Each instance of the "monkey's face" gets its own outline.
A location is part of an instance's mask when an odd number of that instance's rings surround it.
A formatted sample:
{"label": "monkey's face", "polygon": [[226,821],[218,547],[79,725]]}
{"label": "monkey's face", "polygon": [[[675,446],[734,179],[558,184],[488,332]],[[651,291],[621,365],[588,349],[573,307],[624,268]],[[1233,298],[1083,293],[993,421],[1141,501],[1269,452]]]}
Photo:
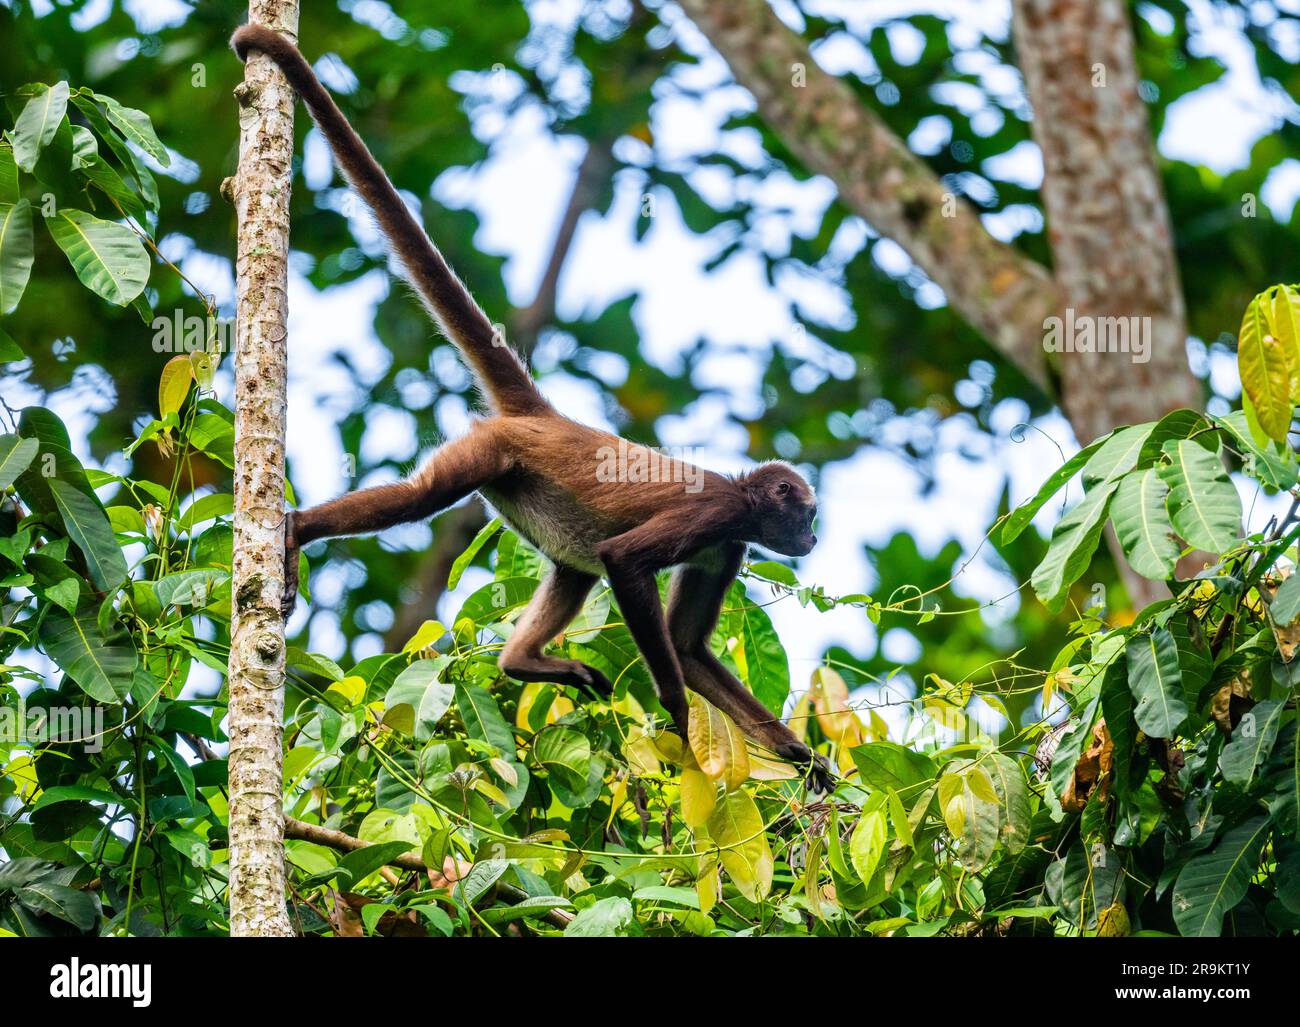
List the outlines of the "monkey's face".
{"label": "monkey's face", "polygon": [[816,498],[811,487],[794,469],[783,463],[775,462],[761,467],[749,475],[747,481],[755,508],[758,544],[781,555],[797,557],[806,556],[818,541],[812,529],[817,512]]}

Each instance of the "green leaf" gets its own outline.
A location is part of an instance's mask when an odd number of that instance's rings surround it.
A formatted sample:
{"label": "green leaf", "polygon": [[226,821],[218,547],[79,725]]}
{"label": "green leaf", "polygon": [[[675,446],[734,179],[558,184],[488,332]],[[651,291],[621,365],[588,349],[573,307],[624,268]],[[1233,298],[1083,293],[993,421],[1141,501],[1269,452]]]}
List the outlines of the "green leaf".
{"label": "green leaf", "polygon": [[503,521],[499,518],[493,518],[479,531],[469,545],[456,559],[453,563],[448,576],[447,592],[456,588],[464,572],[484,546],[502,527]]}
{"label": "green leaf", "polygon": [[89,931],[96,923],[99,913],[99,907],[93,895],[77,889],[44,881],[37,881],[17,889],[16,896],[23,905],[36,912],[50,914],[71,923],[82,931]]}
{"label": "green leaf", "polygon": [[1110,509],[1110,515],[1125,554],[1134,570],[1145,577],[1157,580],[1167,580],[1173,576],[1180,549],[1174,538],[1172,523],[1166,509],[1166,499],[1170,490],[1154,468],[1131,472],[1121,480]]}
{"label": "green leaf", "polygon": [[18,170],[13,154],[12,145],[5,139],[0,138],[0,202],[7,203],[16,203],[19,199],[21,194],[19,185]]}
{"label": "green leaf", "polygon": [[354,851],[345,856],[333,870],[327,872],[331,878],[345,874],[348,886],[354,886],[393,860],[409,851],[411,846],[408,841],[400,840],[371,845]]}
{"label": "green leaf", "polygon": [[850,861],[860,880],[865,884],[870,882],[875,873],[888,841],[888,831],[886,814],[882,809],[862,812],[851,836],[849,850]]}
{"label": "green leaf", "polygon": [[85,556],[92,580],[100,591],[109,592],[121,585],[128,575],[126,560],[118,546],[107,516],[98,501],[70,484],[52,477],[48,482],[50,490],[69,535]]}
{"label": "green leaf", "polygon": [[1246,473],[1260,480],[1266,487],[1277,490],[1285,490],[1294,487],[1300,477],[1300,467],[1295,454],[1289,447],[1267,439],[1262,444],[1257,441],[1244,411],[1235,411],[1225,416],[1214,418],[1214,422],[1229,434],[1244,459],[1244,466]]}
{"label": "green leaf", "polygon": [[1218,555],[1230,549],[1238,537],[1241,525],[1240,498],[1217,454],[1208,450],[1193,440],[1171,440],[1162,448],[1170,463],[1159,468],[1160,476],[1171,487],[1167,503],[1175,530],[1191,545]]}
{"label": "green leaf", "polygon": [[84,786],[69,785],[54,787],[44,790],[31,808],[31,813],[60,803],[78,801],[101,803],[114,806],[131,805],[128,801],[111,791]]}
{"label": "green leaf", "polygon": [[1261,816],[1250,820],[1227,832],[1211,851],[1191,858],[1180,872],[1172,890],[1172,907],[1174,919],[1182,936],[1217,937],[1221,935],[1225,914],[1241,901],[1257,868],[1263,847],[1271,827],[1269,818]]}
{"label": "green leaf", "polygon": [[606,937],[626,935],[629,927],[635,918],[631,902],[626,898],[620,897],[601,898],[588,907],[580,911],[566,927],[563,934],[567,937]]}
{"label": "green leaf", "polygon": [[534,737],[532,749],[533,759],[549,772],[566,778],[569,789],[577,792],[586,785],[592,753],[590,741],[581,732],[559,725],[545,728]]}
{"label": "green leaf", "polygon": [[471,594],[466,600],[457,616],[456,621],[468,618],[477,625],[488,625],[501,622],[510,611],[529,603],[539,583],[536,579],[524,577],[511,577],[490,582]]}
{"label": "green leaf", "polygon": [[52,87],[40,85],[21,111],[10,134],[14,159],[19,168],[28,173],[33,171],[43,149],[52,142],[65,115],[69,94],[67,81],[60,81]]}
{"label": "green leaf", "polygon": [[1189,713],[1184,698],[1177,646],[1172,634],[1165,628],[1156,628],[1149,634],[1136,636],[1130,639],[1126,647],[1129,687],[1136,701],[1134,717],[1138,725],[1147,735],[1157,738],[1172,738]]}
{"label": "green leaf", "polygon": [[229,573],[219,568],[196,568],[167,575],[155,583],[155,595],[161,607],[176,606],[193,606],[204,607],[211,603],[218,588],[230,579]]}
{"label": "green leaf", "polygon": [[1099,913],[1122,899],[1125,886],[1125,866],[1118,853],[1099,844],[1089,846],[1078,840],[1067,852],[1065,857],[1052,863],[1044,876],[1047,893],[1051,901],[1059,906],[1068,921],[1085,929],[1095,928]]}
{"label": "green leaf", "polygon": [[1244,714],[1234,730],[1231,742],[1224,747],[1219,759],[1219,767],[1225,781],[1245,789],[1249,786],[1259,765],[1268,758],[1277,739],[1285,704],[1282,700],[1262,700]]}
{"label": "green leaf", "polygon": [[35,439],[25,439],[13,434],[0,435],[0,489],[8,488],[30,465],[39,451],[39,442]]}
{"label": "green leaf", "polygon": [[149,116],[142,111],[125,106],[115,99],[103,94],[93,93],[93,98],[103,104],[109,122],[127,139],[134,143],[146,152],[164,167],[170,166],[170,157],[166,148],[158,138],[154,130]]}
{"label": "green leaf", "polygon": [[475,685],[458,684],[455,689],[457,706],[469,736],[492,745],[508,760],[515,760],[516,754],[513,732],[502,716],[494,697],[484,689]]}
{"label": "green leaf", "polygon": [[1281,583],[1273,599],[1269,611],[1274,623],[1281,627],[1290,626],[1300,615],[1300,573],[1293,573]]}
{"label": "green leaf", "polygon": [[1031,522],[1033,518],[1052,496],[1077,474],[1110,436],[1097,440],[1081,450],[1050,475],[1032,499],[1010,512],[1003,525],[1001,532],[1001,542],[1005,545],[1017,538]]}
{"label": "green leaf", "polygon": [[97,624],[98,603],[87,601],[79,609],[75,618],[58,609],[49,608],[40,630],[40,638],[47,655],[91,697],[103,703],[116,704],[129,694],[133,675],[137,662],[137,654],[127,635],[106,637]]}
{"label": "green leaf", "polygon": [[892,742],[883,741],[850,748],[850,754],[860,773],[863,783],[874,789],[883,790],[889,788],[908,794],[907,790],[912,786],[935,777],[937,768],[928,756]]}
{"label": "green leaf", "polygon": [[27,286],[34,258],[34,241],[30,202],[25,198],[13,203],[0,203],[0,314],[10,314],[17,306]]}
{"label": "green leaf", "polygon": [[742,680],[769,711],[779,716],[790,691],[789,661],[784,647],[766,611],[749,599],[743,582],[735,582],[729,593],[729,612],[724,616],[723,633],[738,640],[740,644],[740,653],[733,653],[739,666],[743,653]]}
{"label": "green leaf", "polygon": [[150,274],[150,259],[140,239],[130,228],[114,222],[102,220],[80,210],[64,208],[53,216],[46,218],[46,225],[55,241],[67,256],[82,283],[102,298],[118,306],[126,306],[144,290]]}
{"label": "green leaf", "polygon": [[1136,467],[1143,449],[1156,427],[1155,422],[1120,428],[1105,439],[1103,444],[1094,456],[1083,468],[1083,479],[1086,489],[1100,483],[1116,481]]}
{"label": "green leaf", "polygon": [[1029,840],[1031,816],[1027,785],[1023,771],[1015,759],[1003,753],[993,752],[982,762],[991,780],[998,800],[999,814],[998,839],[1010,853],[1017,853],[1027,845]]}
{"label": "green leaf", "polygon": [[0,363],[24,360],[27,356],[7,332],[0,328]]}
{"label": "green leaf", "polygon": [[455,697],[454,685],[439,679],[439,675],[449,662],[447,656],[415,661],[399,674],[385,696],[385,724],[413,735],[420,740],[427,740],[432,734],[433,729],[450,707]]}
{"label": "green leaf", "polygon": [[747,570],[749,574],[795,589],[799,588],[800,584],[794,571],[789,566],[772,561],[758,561],[748,566]]}
{"label": "green leaf", "polygon": [[196,526],[217,517],[230,515],[233,511],[233,496],[229,493],[212,493],[196,500],[188,506],[176,521],[176,528],[181,531],[190,531]]}
{"label": "green leaf", "polygon": [[1037,595],[1049,610],[1056,611],[1062,607],[1069,588],[1088,567],[1099,542],[1111,499],[1117,487],[1117,481],[1111,480],[1094,486],[1062,519],[1055,528],[1047,552],[1032,574],[1031,583]]}

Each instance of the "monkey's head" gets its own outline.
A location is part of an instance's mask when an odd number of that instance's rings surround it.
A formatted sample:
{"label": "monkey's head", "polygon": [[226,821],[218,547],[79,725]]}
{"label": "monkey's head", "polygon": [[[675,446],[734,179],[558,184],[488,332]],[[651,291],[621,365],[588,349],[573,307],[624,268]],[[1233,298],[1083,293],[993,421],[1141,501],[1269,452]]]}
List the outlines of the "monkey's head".
{"label": "monkey's head", "polygon": [[751,504],[755,536],[753,540],[765,548],[782,555],[799,557],[809,554],[817,540],[812,528],[817,511],[816,498],[812,488],[800,474],[784,462],[771,461],[738,478]]}

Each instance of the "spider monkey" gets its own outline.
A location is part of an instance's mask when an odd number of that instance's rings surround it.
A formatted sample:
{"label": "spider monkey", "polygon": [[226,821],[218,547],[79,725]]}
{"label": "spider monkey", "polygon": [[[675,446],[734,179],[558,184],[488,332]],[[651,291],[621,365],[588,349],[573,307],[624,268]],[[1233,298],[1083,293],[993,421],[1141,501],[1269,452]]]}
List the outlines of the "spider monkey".
{"label": "spider monkey", "polygon": [[[232,46],[242,61],[254,49],[273,59],[302,98],[349,182],[368,204],[406,274],[435,320],[468,362],[491,415],[475,422],[465,436],[442,445],[413,475],[401,482],[364,489],[286,516],[285,617],[296,601],[299,548],[317,539],[379,531],[400,523],[426,519],[477,491],[519,533],[554,563],[503,649],[498,665],[510,678],[572,685],[602,698],[613,691],[602,672],[581,662],[547,655],[544,648],[576,617],[593,585],[604,574],[653,679],[658,697],[684,739],[688,720],[686,684],[731,717],[744,733],[779,756],[806,767],[810,785],[828,792],[833,777],[828,763],[771,714],[713,655],[709,642],[730,583],[736,578],[750,542],[788,556],[805,556],[814,546],[815,495],[806,481],[786,463],[770,462],[733,479],[671,459],[566,418],[543,397],[520,358],[504,340],[451,269],[294,44],[268,27],[246,24],[233,35]],[[612,450],[657,470],[658,474],[616,476],[654,480],[609,480],[599,466]],[[656,571],[675,566],[665,617],[656,582]]]}

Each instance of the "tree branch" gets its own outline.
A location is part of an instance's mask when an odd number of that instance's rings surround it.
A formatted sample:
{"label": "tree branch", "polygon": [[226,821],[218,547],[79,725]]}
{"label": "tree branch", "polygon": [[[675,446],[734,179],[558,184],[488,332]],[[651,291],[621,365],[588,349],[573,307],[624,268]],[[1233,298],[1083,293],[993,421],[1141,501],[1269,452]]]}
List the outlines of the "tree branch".
{"label": "tree branch", "polygon": [[[753,94],[765,121],[810,170],[832,179],[845,206],[904,248],[921,269],[942,288],[952,306],[1032,382],[1049,392],[1043,346],[1044,320],[1058,312],[1061,297],[1049,271],[988,234],[971,205],[953,195],[921,159],[839,79],[818,68],[805,41],[781,22],[765,0],[679,0],[681,6],[727,62],[738,82]],[[804,85],[793,84],[799,69],[807,77]]]}
{"label": "tree branch", "polygon": [[[325,846],[346,853],[369,847],[369,843],[340,831],[286,817],[285,822],[285,838],[306,841]],[[423,873],[429,869],[420,858],[409,853],[404,853],[394,858],[390,864],[405,870]],[[530,897],[523,890],[505,883],[499,882],[495,885],[498,896],[510,904],[517,904]],[[574,919],[574,915],[562,909],[552,909],[541,917],[549,923],[562,930]],[[441,872],[441,868],[434,868],[436,872]]]}

